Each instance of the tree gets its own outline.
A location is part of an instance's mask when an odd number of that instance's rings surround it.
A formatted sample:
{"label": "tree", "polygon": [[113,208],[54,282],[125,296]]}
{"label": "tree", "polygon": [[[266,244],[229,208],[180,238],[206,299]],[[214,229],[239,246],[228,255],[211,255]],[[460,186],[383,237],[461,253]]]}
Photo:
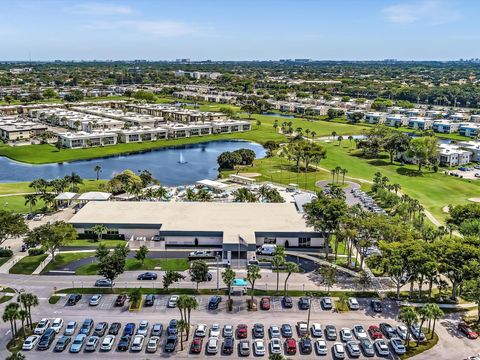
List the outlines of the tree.
{"label": "tree", "polygon": [[194,310],[198,309],[199,305],[198,301],[197,301],[196,297],[192,296],[188,296],[185,305],[187,312],[187,325],[188,323],[186,340],[188,341],[190,331],[191,323],[191,312]]}
{"label": "tree", "polygon": [[192,281],[196,283],[196,288],[198,292],[199,283],[208,281],[208,264],[203,260],[195,260],[191,262],[191,265],[189,271],[190,276]]}
{"label": "tree", "polygon": [[15,352],[17,353],[12,353],[11,355],[6,358],[6,360],[26,360],[26,356],[23,354],[19,352]]}
{"label": "tree", "polygon": [[407,347],[407,352],[410,348],[411,329],[411,325],[416,324],[418,321],[418,317],[417,313],[413,307],[401,307],[399,313],[398,317],[399,321],[403,322],[407,329],[406,339],[408,339],[406,343]]}
{"label": "tree", "polygon": [[233,197],[235,202],[257,202],[258,200],[257,196],[249,189],[247,188],[243,187],[237,189],[232,192]]}
{"label": "tree", "polygon": [[392,165],[396,156],[401,153],[408,151],[410,145],[411,137],[401,132],[397,131],[392,131],[384,138],[383,142],[383,146],[384,150],[388,152],[390,157],[390,162]]}
{"label": "tree", "polygon": [[101,224],[97,224],[91,228],[91,230],[96,236],[97,234],[97,241],[101,241],[103,236],[103,234],[107,233],[108,229],[105,225]]}
{"label": "tree", "polygon": [[15,214],[11,212],[4,210],[0,210],[0,244],[6,240],[11,237],[18,237],[23,235],[28,232],[28,227],[26,224],[24,219],[21,214]]}
{"label": "tree", "polygon": [[327,292],[328,293],[330,292],[330,288],[336,283],[336,274],[337,276],[336,269],[332,266],[324,266],[320,268],[319,273],[322,277],[321,283],[326,286]]}
{"label": "tree", "polygon": [[102,170],[101,166],[100,165],[96,165],[94,168],[94,171],[96,175],[96,179],[98,182],[99,178],[99,174]]}
{"label": "tree", "polygon": [[139,308],[142,298],[142,293],[140,289],[141,288],[135,288],[131,290],[130,290],[129,294],[128,299],[129,302],[131,307],[135,308]]}
{"label": "tree", "polygon": [[410,141],[410,147],[408,151],[407,150],[407,155],[415,159],[418,165],[418,171],[421,172],[422,166],[431,163],[433,159],[437,159],[438,147],[438,138],[436,137],[424,136],[426,137],[415,138]]}
{"label": "tree", "polygon": [[69,175],[65,176],[65,177],[70,185],[70,190],[73,192],[78,189],[78,187],[77,185],[83,184],[83,180],[79,175],[74,172],[72,172],[71,175]]}
{"label": "tree", "polygon": [[248,114],[248,118],[251,119],[251,115],[259,111],[258,107],[252,104],[245,104],[239,109],[242,111]]}
{"label": "tree", "polygon": [[[416,309],[417,311],[418,316],[420,320],[420,327],[419,325],[420,331],[423,328],[424,322],[430,318],[431,318],[431,309],[428,305],[430,304],[426,304],[421,307]],[[416,346],[418,347],[420,341],[417,338]]]}
{"label": "tree", "polygon": [[55,91],[55,90],[51,88],[48,88],[44,90],[42,94],[44,98],[49,99],[58,97],[58,95]]}
{"label": "tree", "polygon": [[185,320],[179,320],[177,324],[178,330],[180,334],[180,337],[181,351],[183,351],[183,341],[184,343],[183,333],[187,331],[188,324],[187,323]]}
{"label": "tree", "polygon": [[[10,323],[10,327],[13,339],[17,337],[16,325],[16,321],[18,318],[18,304],[16,303],[11,303],[7,305],[7,306],[4,310],[2,317],[2,319],[5,323],[8,322]],[[16,307],[12,306],[10,305],[16,305]]]}
{"label": "tree", "polygon": [[162,280],[164,289],[168,291],[169,288],[172,284],[185,278],[185,276],[180,273],[176,271],[171,270],[167,270],[163,276]]}
{"label": "tree", "polygon": [[27,310],[21,309],[18,313],[18,317],[21,322],[21,328],[23,329],[23,333],[22,333],[24,341],[26,337],[26,334],[25,321],[28,321],[29,314]]}
{"label": "tree", "polygon": [[25,239],[25,243],[34,246],[40,245],[47,249],[50,253],[52,257],[52,261],[55,262],[55,253],[59,247],[63,246],[77,239],[77,233],[72,225],[63,221],[57,221],[55,222],[42,225],[30,231]]}
{"label": "tree", "polygon": [[133,98],[137,100],[149,102],[154,102],[158,99],[157,98],[154,93],[148,91],[142,90],[138,90],[133,94]]}
{"label": "tree", "polygon": [[109,250],[105,244],[101,243],[102,244],[99,244],[95,252],[95,257],[100,261],[105,257],[109,255],[110,251]]}
{"label": "tree", "polygon": [[467,300],[473,302],[478,305],[477,306],[477,322],[480,322],[480,277],[476,277],[473,279],[465,282],[462,288],[462,297]]}
{"label": "tree", "polygon": [[431,331],[431,335],[430,339],[433,339],[434,337],[436,321],[441,318],[445,315],[443,311],[441,309],[437,304],[431,303],[433,304],[429,304],[431,308],[430,313],[431,318],[432,316],[433,322],[433,326]]}
{"label": "tree", "polygon": [[249,149],[242,148],[234,151],[233,150],[233,154],[237,154],[240,155],[241,159],[241,162],[238,164],[245,165],[252,165],[256,155],[254,151]]}
{"label": "tree", "polygon": [[228,305],[230,309],[231,303],[231,292],[232,284],[235,279],[236,275],[235,271],[229,267],[222,272],[221,277],[222,275],[222,280],[228,288]]}
{"label": "tree", "polygon": [[31,308],[39,305],[39,300],[37,296],[33,294],[29,293],[21,293],[18,297],[17,301],[22,304],[23,308],[27,311],[28,315],[27,325],[31,328],[29,329],[33,329],[33,325],[31,312]]}
{"label": "tree", "polygon": [[298,273],[300,270],[298,264],[297,264],[293,262],[287,262],[285,263],[285,267],[287,274],[287,275],[284,282],[284,296],[288,295],[287,294],[287,283],[292,273]]}
{"label": "tree", "polygon": [[285,256],[280,254],[275,254],[272,259],[272,268],[273,266],[275,273],[276,271],[276,292],[278,295],[279,289],[279,279],[280,269],[285,263]]}
{"label": "tree", "polygon": [[135,259],[140,261],[143,267],[147,253],[148,255],[149,250],[147,246],[143,245],[136,251],[135,255]]}
{"label": "tree", "polygon": [[26,207],[28,205],[30,209],[30,214],[34,213],[33,212],[33,207],[35,207],[37,203],[37,195],[35,194],[26,194],[28,195],[24,195],[25,203],[24,203]]}
{"label": "tree", "polygon": [[217,162],[221,170],[222,169],[234,169],[235,166],[241,164],[242,162],[242,156],[238,153],[232,152],[228,152],[228,151],[220,154],[217,159]]}
{"label": "tree", "polygon": [[260,267],[256,265],[249,265],[247,269],[247,280],[251,285],[251,297],[249,307],[252,308],[254,303],[253,300],[256,280],[262,279],[261,278]]}
{"label": "tree", "polygon": [[337,137],[337,141],[338,141],[340,147],[342,140],[343,142],[343,135],[342,137],[341,135]]}
{"label": "tree", "polygon": [[125,269],[126,257],[129,251],[128,247],[117,245],[117,247],[110,253],[99,260],[98,269],[98,274],[111,281],[113,288],[113,282],[119,275],[123,273]]}

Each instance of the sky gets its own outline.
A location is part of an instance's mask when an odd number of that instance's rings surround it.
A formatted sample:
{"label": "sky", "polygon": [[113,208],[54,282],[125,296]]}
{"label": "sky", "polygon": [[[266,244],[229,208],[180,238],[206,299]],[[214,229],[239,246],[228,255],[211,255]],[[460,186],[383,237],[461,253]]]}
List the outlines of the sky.
{"label": "sky", "polygon": [[126,0],[120,1],[86,0],[0,0],[0,60],[73,60],[173,60],[179,58],[189,58],[193,60],[275,60],[289,58],[309,58],[319,60],[380,60],[384,59],[415,60],[450,60],[480,57],[480,20],[480,1],[476,0],[216,0]]}

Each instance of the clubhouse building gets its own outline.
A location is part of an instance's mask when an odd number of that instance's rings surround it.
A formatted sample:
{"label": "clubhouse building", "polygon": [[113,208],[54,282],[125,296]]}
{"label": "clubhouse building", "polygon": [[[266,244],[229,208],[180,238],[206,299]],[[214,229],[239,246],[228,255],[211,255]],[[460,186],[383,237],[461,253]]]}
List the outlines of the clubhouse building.
{"label": "clubhouse building", "polygon": [[166,247],[205,247],[222,252],[223,260],[252,258],[256,248],[264,244],[275,244],[289,247],[324,248],[324,241],[322,235],[306,225],[303,215],[293,203],[235,203],[213,202],[146,202],[95,201],[87,203],[69,222],[84,236],[94,236],[91,229],[98,224],[104,224],[108,229],[108,234],[129,240],[142,239],[163,241]]}

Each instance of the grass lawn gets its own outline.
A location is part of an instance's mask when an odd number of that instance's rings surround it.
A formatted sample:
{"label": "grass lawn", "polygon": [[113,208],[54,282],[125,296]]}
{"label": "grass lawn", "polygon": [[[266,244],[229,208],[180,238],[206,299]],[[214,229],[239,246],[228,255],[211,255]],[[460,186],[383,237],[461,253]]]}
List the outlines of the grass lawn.
{"label": "grass lawn", "polygon": [[0,257],[0,266],[1,266],[7,262],[11,257]]}
{"label": "grass lawn", "polygon": [[113,248],[117,246],[117,245],[121,245],[125,246],[126,242],[125,240],[104,240],[95,242],[95,241],[88,239],[78,239],[68,243],[67,245],[62,247],[90,247],[94,246],[96,247],[100,245],[100,244],[104,244],[107,248]]}
{"label": "grass lawn", "polygon": [[[125,271],[144,270],[155,270],[155,268],[159,267],[163,270],[183,271],[189,269],[189,264],[187,259],[169,259],[147,258],[142,266],[141,262],[135,259],[126,259]],[[88,264],[79,267],[76,271],[76,275],[95,275],[98,271],[98,267],[96,263]]]}
{"label": "grass lawn", "polygon": [[403,360],[413,357],[425,351],[430,349],[435,346],[438,342],[439,339],[437,334],[435,332],[433,339],[430,339],[431,335],[426,328],[422,328],[426,336],[428,341],[424,343],[420,343],[417,347],[415,341],[411,341],[410,343],[410,347],[406,354],[400,356],[400,359]]}
{"label": "grass lawn", "polygon": [[49,299],[49,304],[55,304],[60,300],[61,296],[56,295],[52,295]]}
{"label": "grass lawn", "polygon": [[6,302],[7,302],[13,298],[13,296],[9,295],[5,295],[1,297],[0,298],[0,304],[2,304]]}
{"label": "grass lawn", "polygon": [[45,273],[51,270],[58,269],[64,267],[65,265],[70,263],[81,259],[90,257],[95,256],[95,252],[91,251],[93,252],[64,253],[58,254],[55,258],[55,262],[51,261],[43,270],[42,273]]}
{"label": "grass lawn", "polygon": [[30,275],[40,264],[43,260],[45,260],[48,255],[46,254],[41,254],[43,255],[31,256],[27,256],[23,258],[19,261],[11,268],[10,269],[9,273],[14,274],[19,274]]}
{"label": "grass lawn", "polygon": [[[0,206],[4,209],[18,213],[30,213],[30,206],[25,204],[25,199],[23,195],[13,195],[11,196],[4,196],[0,197]],[[44,203],[41,199],[37,199],[37,203],[32,208],[34,212],[39,210],[44,207]]]}

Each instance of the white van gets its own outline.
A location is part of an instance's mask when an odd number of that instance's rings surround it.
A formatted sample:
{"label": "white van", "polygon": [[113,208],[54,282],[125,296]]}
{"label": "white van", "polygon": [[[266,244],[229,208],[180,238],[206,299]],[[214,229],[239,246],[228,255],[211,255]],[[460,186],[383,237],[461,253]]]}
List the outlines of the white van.
{"label": "white van", "polygon": [[264,244],[259,248],[257,250],[257,254],[266,255],[274,255],[276,251],[277,247],[277,245],[275,244]]}

